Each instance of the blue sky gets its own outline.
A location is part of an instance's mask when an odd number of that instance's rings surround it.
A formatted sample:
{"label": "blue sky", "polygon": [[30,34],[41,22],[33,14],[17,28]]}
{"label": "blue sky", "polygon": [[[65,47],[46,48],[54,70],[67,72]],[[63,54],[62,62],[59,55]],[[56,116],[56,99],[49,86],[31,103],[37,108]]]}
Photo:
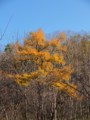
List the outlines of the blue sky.
{"label": "blue sky", "polygon": [[67,30],[76,31],[80,31],[84,30],[85,31],[90,32],[90,4],[89,0],[0,0],[4,2],[0,2],[0,34],[2,34],[10,18],[11,15],[12,17],[12,18],[8,27],[7,31],[6,31],[2,41],[0,41],[0,46],[3,46],[7,44],[7,43],[14,42],[15,40],[20,38],[21,39],[25,34],[26,33],[37,30],[38,28],[42,28],[45,33],[45,34],[54,32],[55,31],[69,31]]}

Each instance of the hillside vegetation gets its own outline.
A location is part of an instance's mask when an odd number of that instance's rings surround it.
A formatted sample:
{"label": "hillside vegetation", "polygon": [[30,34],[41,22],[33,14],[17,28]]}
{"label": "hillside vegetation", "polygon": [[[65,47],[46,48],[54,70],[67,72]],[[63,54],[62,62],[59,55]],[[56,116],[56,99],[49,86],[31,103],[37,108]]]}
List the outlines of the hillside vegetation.
{"label": "hillside vegetation", "polygon": [[90,118],[90,36],[86,34],[83,35],[79,34],[75,34],[68,37],[63,33],[59,33],[54,37],[49,40],[46,39],[43,31],[40,29],[35,32],[30,32],[30,34],[23,40],[23,44],[17,41],[15,44],[9,44],[6,46],[4,51],[0,53],[0,120],[89,120]]}

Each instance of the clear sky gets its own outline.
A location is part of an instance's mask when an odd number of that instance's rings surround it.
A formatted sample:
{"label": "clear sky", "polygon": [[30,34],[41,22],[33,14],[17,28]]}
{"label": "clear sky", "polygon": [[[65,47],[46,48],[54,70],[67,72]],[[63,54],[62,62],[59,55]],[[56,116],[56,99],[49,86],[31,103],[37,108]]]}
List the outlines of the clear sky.
{"label": "clear sky", "polygon": [[13,42],[17,38],[24,36],[25,33],[29,33],[28,32],[37,30],[38,28],[42,28],[45,33],[51,33],[55,31],[69,31],[67,30],[76,31],[80,31],[84,30],[85,31],[90,32],[90,0],[0,0],[0,34],[2,34],[10,18],[11,15],[12,17],[8,27],[7,31],[6,31],[2,41],[0,41],[0,47],[2,44],[2,46],[10,42]]}

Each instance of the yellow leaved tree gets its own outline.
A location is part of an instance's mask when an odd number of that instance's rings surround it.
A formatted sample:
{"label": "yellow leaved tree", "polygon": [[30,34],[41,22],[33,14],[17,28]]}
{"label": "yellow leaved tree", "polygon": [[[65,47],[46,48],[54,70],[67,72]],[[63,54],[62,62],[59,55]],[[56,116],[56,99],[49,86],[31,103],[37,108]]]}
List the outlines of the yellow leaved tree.
{"label": "yellow leaved tree", "polygon": [[[76,86],[72,84],[71,84],[69,80],[70,80],[72,71],[70,65],[65,64],[64,55],[67,50],[65,45],[64,44],[66,37],[64,33],[62,33],[57,37],[48,41],[46,39],[42,30],[40,28],[39,30],[35,32],[31,32],[27,38],[25,40],[24,38],[24,43],[22,45],[17,42],[16,41],[15,47],[16,51],[16,55],[15,57],[17,66],[20,68],[20,72],[14,75],[10,74],[8,76],[14,79],[19,85],[23,86],[27,86],[29,85],[31,81],[36,81],[41,84],[47,84],[54,87],[64,91],[71,95],[72,96],[76,97],[76,91],[75,93]],[[21,69],[21,66],[24,66],[24,68]],[[25,66],[27,66],[29,67],[25,69]]]}

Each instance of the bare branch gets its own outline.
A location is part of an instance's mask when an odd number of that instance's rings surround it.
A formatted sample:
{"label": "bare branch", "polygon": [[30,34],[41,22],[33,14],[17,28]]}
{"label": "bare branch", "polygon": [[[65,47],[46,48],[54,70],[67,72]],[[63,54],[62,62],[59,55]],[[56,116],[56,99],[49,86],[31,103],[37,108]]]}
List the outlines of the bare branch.
{"label": "bare branch", "polygon": [[9,20],[5,28],[3,33],[0,38],[0,40],[2,40],[7,30],[9,25],[12,18],[12,15],[9,19]]}

